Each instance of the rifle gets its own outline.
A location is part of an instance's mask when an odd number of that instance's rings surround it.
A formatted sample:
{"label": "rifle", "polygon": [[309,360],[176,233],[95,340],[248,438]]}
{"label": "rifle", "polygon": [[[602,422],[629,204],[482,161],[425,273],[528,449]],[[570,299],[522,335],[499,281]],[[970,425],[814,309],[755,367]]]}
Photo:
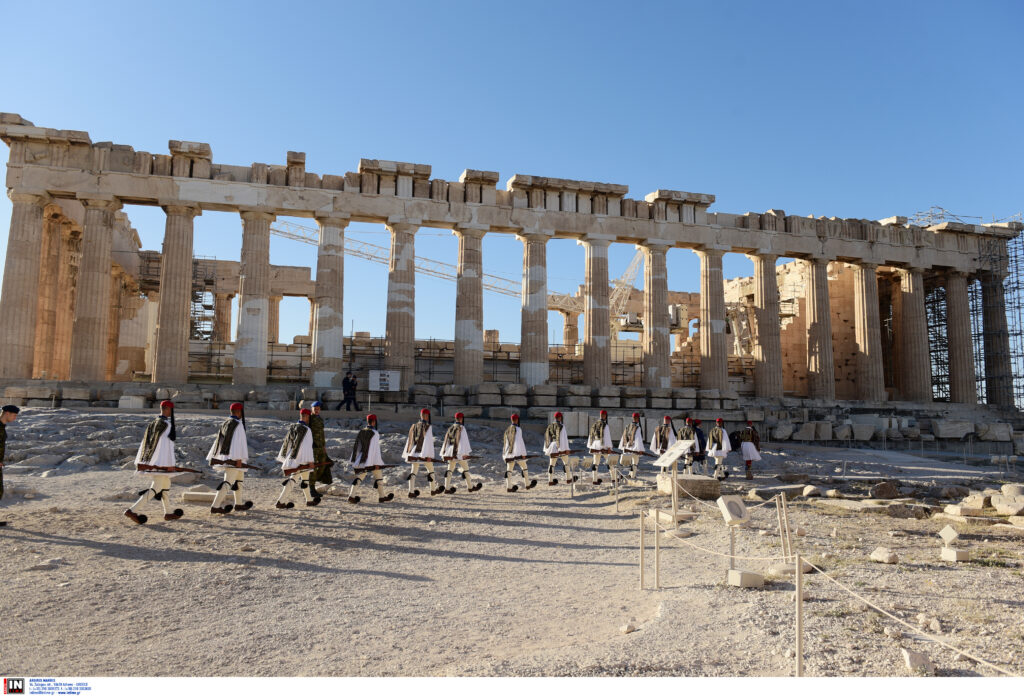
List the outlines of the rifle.
{"label": "rifle", "polygon": [[477,459],[482,458],[478,455],[468,455],[463,457],[456,456],[444,457],[444,462],[457,461],[473,459]]}
{"label": "rifle", "polygon": [[284,469],[283,472],[286,476],[290,476],[302,471],[314,469],[318,466],[315,462],[310,464],[305,464],[295,468],[289,469]]}
{"label": "rifle", "polygon": [[211,466],[224,466],[230,468],[239,468],[257,470],[262,471],[262,468],[244,463],[236,463],[232,460],[215,460],[211,460]]}
{"label": "rifle", "polygon": [[507,463],[515,461],[524,460],[528,461],[534,459],[549,459],[549,455],[533,455],[506,457],[505,458],[503,454],[503,460]]}
{"label": "rifle", "polygon": [[206,472],[196,469],[176,466],[172,467],[161,467],[142,464],[137,464],[137,471],[143,472],[174,473],[185,473],[183,472],[202,474]]}
{"label": "rifle", "polygon": [[380,469],[393,468],[399,466],[395,464],[386,464],[384,465],[375,466],[357,467],[353,467],[353,470],[356,474],[375,469]]}

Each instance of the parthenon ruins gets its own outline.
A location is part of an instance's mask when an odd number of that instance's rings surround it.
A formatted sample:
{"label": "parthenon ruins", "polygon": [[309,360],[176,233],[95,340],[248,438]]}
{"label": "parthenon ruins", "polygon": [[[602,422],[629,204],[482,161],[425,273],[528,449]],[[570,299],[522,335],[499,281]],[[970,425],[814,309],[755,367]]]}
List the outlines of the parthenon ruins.
{"label": "parthenon ruins", "polygon": [[[10,148],[6,182],[13,207],[0,303],[0,332],[5,338],[0,378],[7,384],[45,380],[92,385],[144,379],[162,387],[229,380],[238,388],[261,388],[271,382],[304,383],[316,389],[338,389],[346,369],[377,367],[401,372],[401,391],[384,399],[413,404],[421,387],[442,385],[451,403],[472,403],[481,383],[511,383],[506,400],[476,399],[476,405],[537,406],[578,405],[667,408],[764,403],[792,397],[826,405],[834,402],[927,404],[933,400],[934,341],[926,314],[926,291],[941,287],[946,323],[943,336],[949,403],[977,405],[979,375],[988,407],[1014,409],[1013,375],[1003,295],[1008,243],[1024,228],[1019,222],[917,226],[900,216],[879,220],[802,217],[779,210],[740,214],[710,211],[715,195],[660,189],[634,200],[623,185],[514,174],[500,190],[498,172],[466,169],[456,182],[432,178],[430,165],[363,159],[354,173],[321,174],[305,171],[305,153],[288,152],[284,164],[217,165],[206,143],[171,140],[167,154],[153,154],[110,142],[93,143],[86,132],[38,127],[14,114],[0,114],[0,137]],[[343,334],[344,230],[353,221],[385,224],[390,233],[386,334],[379,344],[363,334]],[[427,228],[450,229],[459,240],[454,342],[430,343],[414,340],[416,231]],[[521,345],[503,344],[484,332],[481,239],[488,234],[513,234],[523,243]],[[582,341],[575,336],[575,315],[566,326],[566,348],[549,347],[546,243],[553,238],[575,238],[585,251]],[[617,356],[610,312],[608,253],[610,243],[632,244],[643,254],[644,288],[627,298],[643,337],[637,355]],[[316,269],[271,265],[268,239],[277,216],[312,218],[320,231]],[[244,228],[240,262],[193,259],[193,220],[205,211],[237,212]],[[277,303],[286,295],[310,298],[310,335],[277,348]],[[160,206],[167,215],[162,252],[143,250],[122,205]],[[670,292],[665,253],[674,248],[692,249],[700,259],[700,294]],[[983,355],[975,355],[969,294],[971,284],[979,282],[984,336]],[[754,261],[754,278],[723,279],[723,254],[742,253]],[[213,319],[208,332],[198,336],[193,309],[197,289],[212,297]],[[213,367],[199,365],[205,345],[215,345],[228,360]],[[421,375],[417,359],[449,366],[440,380]],[[230,301],[238,296],[237,337],[231,342]],[[292,369],[274,370],[280,352],[294,352]],[[500,360],[511,376],[503,379],[484,366]],[[554,370],[560,360],[582,364],[579,372]],[[300,346],[309,342],[308,368],[304,370]]]}

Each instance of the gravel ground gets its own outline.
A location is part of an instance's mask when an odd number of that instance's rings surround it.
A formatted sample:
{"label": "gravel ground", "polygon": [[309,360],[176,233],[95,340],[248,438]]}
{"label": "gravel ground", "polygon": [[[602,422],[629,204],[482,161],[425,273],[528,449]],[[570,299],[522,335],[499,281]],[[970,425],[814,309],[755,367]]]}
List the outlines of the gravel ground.
{"label": "gravel ground", "polygon": [[[251,422],[251,444],[269,475],[248,477],[245,486],[256,508],[213,519],[205,506],[186,505],[183,520],[135,526],[121,515],[128,497],[146,485],[123,465],[133,457],[146,417],[29,410],[8,428],[7,497],[0,508],[0,567],[5,583],[0,599],[0,672],[105,676],[599,676],[603,675],[782,676],[793,672],[793,578],[772,580],[761,590],[741,590],[724,584],[728,560],[666,537],[662,542],[661,589],[654,589],[653,551],[648,552],[648,589],[638,589],[638,506],[650,497],[649,491],[627,491],[618,512],[610,493],[583,484],[574,499],[562,484],[506,494],[496,458],[499,429],[472,427],[470,436],[484,458],[473,463],[486,484],[480,493],[430,497],[408,500],[398,486],[394,503],[352,505],[329,495],[318,508],[272,509],[280,485],[269,464],[287,424],[266,419]],[[959,530],[977,560],[957,565],[939,561],[938,520],[897,519],[839,508],[817,499],[790,502],[792,523],[808,533],[794,539],[801,552],[841,582],[914,625],[935,619],[944,638],[1016,673],[1024,672],[1024,631],[1021,627],[1024,534],[984,527]],[[900,646],[928,654],[942,675],[993,674],[935,643],[884,634],[898,625],[864,606],[821,576],[805,574],[805,670],[808,675],[907,675]],[[765,458],[766,467],[833,475],[845,460],[851,476],[902,474],[926,482],[985,477],[985,470],[905,455],[789,446]],[[754,509],[752,526],[737,533],[737,554],[760,557],[779,554],[774,505]],[[220,417],[184,416],[179,420],[181,464],[196,466],[208,447]],[[700,505],[689,542],[709,551],[727,552],[729,536],[716,510]],[[328,427],[332,453],[346,452],[356,423],[331,421]],[[385,458],[394,462],[403,440],[399,427],[384,431]],[[880,544],[901,556],[896,565],[872,564],[867,555]],[[738,561],[738,567],[764,572],[766,561]],[[46,461],[74,455],[84,457],[55,465]],[[526,439],[534,452],[540,440],[532,432]],[[637,630],[624,634],[619,628],[631,621]],[[753,485],[773,483],[762,475]]]}

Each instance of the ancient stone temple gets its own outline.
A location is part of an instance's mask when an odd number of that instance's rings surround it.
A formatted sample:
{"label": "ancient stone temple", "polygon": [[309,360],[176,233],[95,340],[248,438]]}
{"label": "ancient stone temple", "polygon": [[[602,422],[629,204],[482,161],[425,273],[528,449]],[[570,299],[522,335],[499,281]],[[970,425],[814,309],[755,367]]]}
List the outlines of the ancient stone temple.
{"label": "ancient stone temple", "polygon": [[[310,308],[309,369],[300,379],[315,388],[337,388],[350,366],[379,366],[400,372],[402,392],[392,399],[415,401],[422,347],[414,335],[416,234],[423,228],[449,229],[458,239],[455,339],[441,350],[451,367],[443,381],[456,404],[490,380],[484,365],[503,349],[515,372],[505,405],[555,405],[575,396],[595,406],[674,408],[698,406],[697,398],[725,409],[742,395],[751,399],[929,403],[933,394],[925,289],[941,284],[948,320],[949,401],[970,405],[978,401],[967,286],[979,281],[984,301],[984,381],[988,404],[1013,408],[1011,361],[1002,298],[1007,243],[1023,229],[1021,223],[911,225],[901,216],[878,220],[801,217],[778,210],[741,214],[708,211],[715,195],[658,189],[639,199],[627,198],[627,186],[515,174],[499,189],[498,173],[466,169],[456,182],[432,178],[430,165],[363,159],[354,173],[320,174],[306,171],[304,153],[288,152],[284,164],[219,165],[207,143],[171,141],[165,155],[138,151],[127,145],[93,143],[86,132],[38,127],[14,114],[1,114],[0,137],[10,148],[6,182],[13,208],[0,304],[0,332],[5,338],[0,377],[7,383],[41,378],[94,383],[145,378],[163,386],[229,379],[241,388],[266,385],[278,339],[278,304],[283,296],[307,297]],[[361,361],[362,337],[344,336],[344,230],[351,221],[380,223],[390,231],[386,332],[374,362]],[[481,238],[488,234],[515,235],[522,243],[522,344],[509,347],[484,334]],[[639,332],[635,379],[624,383],[610,313],[609,248],[612,243],[632,244],[643,256],[644,290],[632,290],[626,300]],[[316,270],[270,264],[269,237],[277,216],[309,218],[320,230]],[[586,251],[577,311],[554,303],[547,287],[547,241],[553,238],[574,238]],[[243,228],[240,261],[205,261],[193,255],[193,221],[205,211],[236,212]],[[224,347],[229,358],[212,368],[195,364],[196,338],[190,311],[198,273],[212,299],[213,322],[206,341]],[[160,206],[167,216],[162,250],[145,251],[121,207],[126,204]],[[694,250],[700,259],[700,293],[672,293],[665,255],[673,247]],[[724,280],[723,254],[744,253],[754,261],[753,278]],[[568,320],[561,354],[548,344],[548,311],[562,311]],[[555,360],[576,360],[581,369],[569,378],[552,369]],[[236,338],[231,341],[231,300],[237,297]],[[577,314],[584,316],[582,338],[576,334]]]}

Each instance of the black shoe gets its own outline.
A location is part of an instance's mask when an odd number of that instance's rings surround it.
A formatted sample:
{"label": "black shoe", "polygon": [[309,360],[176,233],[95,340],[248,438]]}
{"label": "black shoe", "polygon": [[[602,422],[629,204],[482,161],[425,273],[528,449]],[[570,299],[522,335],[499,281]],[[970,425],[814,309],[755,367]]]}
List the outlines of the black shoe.
{"label": "black shoe", "polygon": [[289,509],[294,508],[294,504],[295,503],[291,502],[286,503],[278,502],[275,504],[277,509]]}
{"label": "black shoe", "polygon": [[530,481],[530,483],[526,486],[526,490],[534,488],[537,484],[539,482],[535,479],[534,479]]}
{"label": "black shoe", "polygon": [[[142,514],[138,514],[133,511],[129,509],[125,511],[124,515],[130,519],[138,524],[145,524],[148,519],[146,515]],[[7,522],[4,522],[2,526],[6,526]]]}
{"label": "black shoe", "polygon": [[177,509],[174,513],[164,514],[164,521],[173,521],[181,518],[184,514],[178,514]]}
{"label": "black shoe", "polygon": [[410,499],[419,497],[420,493],[421,492],[417,489],[407,494]]}
{"label": "black shoe", "polygon": [[506,492],[516,492],[520,489],[518,485],[514,485],[510,488],[506,488]]}
{"label": "black shoe", "polygon": [[230,511],[231,507],[210,507],[210,514],[226,514]]}
{"label": "black shoe", "polygon": [[4,527],[8,525],[7,521],[0,521],[0,527]]}
{"label": "black shoe", "polygon": [[469,489],[469,492],[474,492],[479,491],[482,487],[482,483],[478,483]]}
{"label": "black shoe", "polygon": [[441,494],[445,492],[445,490],[442,486],[441,488],[431,489],[430,492],[431,496],[435,496],[439,494]]}
{"label": "black shoe", "polygon": [[599,485],[603,483],[603,479],[598,478],[591,483],[594,485]]}
{"label": "black shoe", "polygon": [[457,490],[457,488],[453,487],[448,488],[444,489],[444,493],[447,494],[455,494]]}
{"label": "black shoe", "polygon": [[245,511],[251,509],[254,505],[253,501],[249,500],[251,501],[246,501],[240,505],[234,507],[235,511]]}
{"label": "black shoe", "polygon": [[311,499],[313,500],[306,501],[306,506],[310,506],[310,507],[318,505],[321,502],[322,498],[318,496]]}
{"label": "black shoe", "polygon": [[553,486],[558,484],[558,479],[552,479],[552,480],[548,482],[549,487],[550,486]]}
{"label": "black shoe", "polygon": [[394,493],[389,493],[388,495],[382,498],[379,498],[378,502],[380,503],[393,501],[394,497]]}
{"label": "black shoe", "polygon": [[356,504],[360,502],[361,499],[360,496],[349,496],[348,498],[348,502],[352,504]]}

